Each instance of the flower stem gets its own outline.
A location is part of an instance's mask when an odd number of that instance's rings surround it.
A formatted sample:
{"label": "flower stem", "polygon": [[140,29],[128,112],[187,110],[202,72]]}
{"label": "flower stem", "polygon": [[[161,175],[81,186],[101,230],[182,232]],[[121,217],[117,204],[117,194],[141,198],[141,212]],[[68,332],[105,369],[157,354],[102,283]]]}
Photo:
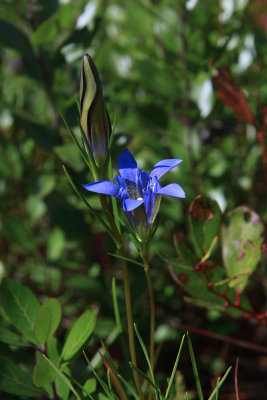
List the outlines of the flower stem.
{"label": "flower stem", "polygon": [[[135,346],[134,335],[133,323],[132,310],[130,290],[129,277],[127,264],[125,260],[121,259],[123,273],[124,287],[125,297],[126,309],[127,321],[128,331],[128,335],[130,354],[131,360],[134,366],[137,366]],[[133,369],[133,373],[136,386],[140,399],[143,399],[143,394],[142,394],[140,381],[138,373]],[[125,257],[124,250],[123,248],[119,248],[119,254],[123,257]]]}
{"label": "flower stem", "polygon": [[[131,361],[134,366],[137,367],[137,363],[136,356],[134,334],[133,321],[132,310],[130,289],[128,269],[127,265],[126,260],[122,258],[121,261],[123,276],[125,297],[126,309],[127,322],[128,334],[128,338],[130,354]],[[112,228],[115,235],[119,241],[120,245],[121,246],[117,246],[120,256],[125,257],[122,238],[114,220],[114,217],[110,209],[105,195],[100,195],[100,200],[101,204],[109,222],[111,228]],[[138,374],[134,369],[133,374],[135,383],[140,399],[143,399],[143,395],[141,389],[140,378]]]}
{"label": "flower stem", "polygon": [[154,342],[155,322],[155,304],[154,293],[150,275],[149,270],[148,268],[145,268],[145,272],[147,281],[149,294],[150,304],[150,361],[152,369],[153,371],[154,369]]}
{"label": "flower stem", "polygon": [[[154,345],[155,323],[155,303],[154,292],[149,271],[149,266],[148,257],[150,256],[144,254],[145,252],[141,251],[141,255],[143,262],[145,266],[145,273],[148,287],[150,306],[150,360],[152,372],[154,370],[155,356],[154,349],[155,345]],[[149,400],[151,399],[152,395],[152,387],[150,386],[149,396]],[[146,252],[148,253],[149,253],[148,249]],[[148,248],[149,250],[149,245]]]}

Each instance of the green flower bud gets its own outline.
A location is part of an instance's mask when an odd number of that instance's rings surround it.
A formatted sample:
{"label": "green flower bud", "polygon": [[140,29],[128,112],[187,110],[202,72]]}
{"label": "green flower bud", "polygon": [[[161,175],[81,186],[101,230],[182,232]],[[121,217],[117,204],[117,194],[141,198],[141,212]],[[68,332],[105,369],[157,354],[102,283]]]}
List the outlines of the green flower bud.
{"label": "green flower bud", "polygon": [[107,109],[104,101],[100,78],[96,67],[90,56],[87,53],[83,58],[80,76],[80,120],[82,128],[87,138],[91,150],[97,166],[103,165],[106,159],[111,131],[111,125]]}

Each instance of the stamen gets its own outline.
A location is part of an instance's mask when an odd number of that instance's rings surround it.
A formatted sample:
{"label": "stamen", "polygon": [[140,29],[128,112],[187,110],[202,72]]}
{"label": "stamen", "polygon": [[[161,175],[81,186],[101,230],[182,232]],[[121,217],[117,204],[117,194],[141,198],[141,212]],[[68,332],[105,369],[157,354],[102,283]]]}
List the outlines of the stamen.
{"label": "stamen", "polygon": [[125,179],[126,190],[128,195],[130,199],[139,200],[143,200],[140,194],[137,186],[135,182]]}

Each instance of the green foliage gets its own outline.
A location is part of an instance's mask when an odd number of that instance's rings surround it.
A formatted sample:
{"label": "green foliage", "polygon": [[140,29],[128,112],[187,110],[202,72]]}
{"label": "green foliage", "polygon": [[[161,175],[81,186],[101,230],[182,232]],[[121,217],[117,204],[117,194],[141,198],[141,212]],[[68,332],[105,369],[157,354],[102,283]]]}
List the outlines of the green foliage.
{"label": "green foliage", "polygon": [[[186,200],[163,199],[150,246],[151,278],[155,294],[157,326],[165,326],[154,376],[156,383],[170,399],[193,397],[184,383],[191,382],[192,369],[182,357],[175,375],[171,371],[175,361],[170,359],[178,350],[179,323],[222,334],[256,344],[262,336],[259,325],[266,325],[266,238],[264,234],[266,222],[266,153],[267,49],[264,1],[231,1],[232,9],[225,9],[226,2],[185,1],[109,0],[68,2],[52,0],[40,1],[10,0],[1,2],[0,37],[0,277],[1,282],[0,339],[0,392],[6,398],[52,397],[54,392],[59,400],[116,398],[118,394],[112,380],[112,370],[129,398],[140,398],[134,384],[127,351],[126,328],[121,263],[128,262],[134,320],[147,351],[150,336],[146,279],[142,261],[130,240],[138,247],[133,227],[121,214],[121,205],[114,199],[106,201],[112,206],[116,225],[126,244],[126,255],[114,254],[121,244],[109,222],[96,195],[86,193],[81,186],[103,176],[96,169],[80,128],[77,102],[79,90],[79,73],[84,53],[92,56],[99,72],[105,101],[112,121],[116,120],[108,149],[110,181],[117,173],[117,157],[128,146],[142,168],[149,171],[158,159],[181,158],[184,162],[163,183],[178,182],[186,192]],[[209,392],[211,379],[218,384],[210,398],[220,398],[224,376],[218,383],[214,375],[212,357],[221,357],[222,343],[192,337],[203,393]],[[109,370],[96,352],[99,347],[109,350],[116,368]],[[138,370],[147,377],[145,353],[137,346]],[[259,387],[260,371],[254,376],[250,369],[241,383],[252,381],[249,387]],[[225,355],[226,363],[238,355],[239,347],[232,347]],[[257,355],[246,354],[250,365],[257,367]],[[96,376],[80,354],[84,348]],[[146,379],[141,388],[148,396],[150,384]],[[96,307],[100,310],[96,327]],[[116,318],[115,325],[112,295]]]}
{"label": "green foliage", "polygon": [[10,359],[4,356],[0,356],[0,363],[1,367],[0,374],[0,390],[16,395],[24,397],[35,397],[40,393],[37,389],[33,384],[32,378],[20,367]]}
{"label": "green foliage", "polygon": [[208,199],[203,198],[203,196],[199,195],[193,201],[190,206],[189,211],[189,221],[192,233],[192,237],[194,241],[195,248],[198,258],[204,256],[209,250],[215,237],[219,234],[221,218],[221,214],[220,209],[216,201]]}
{"label": "green foliage", "polygon": [[64,361],[68,361],[74,357],[79,352],[82,350],[88,340],[94,329],[96,320],[97,310],[88,310],[82,314],[78,320],[74,324],[69,333],[63,348],[61,356]]}
{"label": "green foliage", "polygon": [[39,343],[46,343],[49,337],[53,335],[57,328],[60,322],[61,318],[61,307],[59,301],[56,299],[49,299],[40,309],[35,319],[34,324],[34,333]]}
{"label": "green foliage", "polygon": [[5,278],[2,283],[1,288],[1,300],[5,314],[6,314],[12,323],[17,329],[20,332],[31,342],[35,344],[39,343],[37,338],[34,335],[33,329],[34,327],[34,321],[40,306],[37,300],[31,292],[25,287],[16,282],[9,279]]}
{"label": "green foliage", "polygon": [[50,386],[48,385],[53,382],[56,378],[57,374],[55,370],[45,358],[40,358],[40,359],[35,366],[33,376],[34,384],[38,387],[42,387],[46,388]]}
{"label": "green foliage", "polygon": [[247,207],[242,206],[232,211],[229,215],[229,225],[222,227],[223,255],[224,262],[228,277],[237,277],[241,275],[241,277],[230,282],[229,285],[236,288],[240,291],[243,291],[248,282],[247,274],[251,274],[257,266],[261,256],[262,235],[264,227],[258,215]]}

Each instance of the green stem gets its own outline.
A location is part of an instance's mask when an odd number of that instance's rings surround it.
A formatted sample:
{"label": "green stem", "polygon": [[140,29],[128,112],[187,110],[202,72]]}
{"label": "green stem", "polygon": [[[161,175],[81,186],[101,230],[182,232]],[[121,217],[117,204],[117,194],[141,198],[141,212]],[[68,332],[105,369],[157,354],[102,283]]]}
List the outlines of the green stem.
{"label": "green stem", "polygon": [[106,216],[112,230],[112,231],[117,239],[118,243],[116,248],[120,248],[122,245],[122,238],[116,224],[114,220],[114,217],[111,211],[110,210],[109,203],[108,203],[106,195],[101,194],[99,195],[101,204],[103,208],[103,210]]}
{"label": "green stem", "polygon": [[[135,349],[134,332],[132,312],[131,298],[130,289],[128,269],[127,264],[125,259],[125,255],[121,235],[118,229],[114,220],[114,217],[110,209],[107,199],[105,195],[100,195],[101,204],[112,229],[115,235],[119,240],[120,246],[117,246],[119,253],[121,257],[121,262],[123,274],[124,287],[126,307],[127,324],[128,332],[128,337],[130,353],[131,361],[134,366],[137,367],[136,353]],[[135,383],[140,399],[143,399],[143,395],[141,389],[140,378],[138,374],[135,370],[133,372]]]}
{"label": "green stem", "polygon": [[[148,287],[150,306],[150,360],[152,371],[154,371],[155,357],[155,349],[154,351],[155,345],[154,341],[155,327],[155,303],[154,292],[149,271],[149,261],[148,263],[149,255],[149,245],[147,245],[145,251],[141,251],[141,255],[143,262],[145,266],[145,273]],[[152,388],[150,385],[149,396],[149,400],[152,398]]]}
{"label": "green stem", "polygon": [[155,360],[154,351],[154,342],[155,322],[155,304],[154,293],[152,284],[151,279],[148,268],[145,268],[145,272],[147,281],[149,294],[150,304],[150,361],[152,368],[153,371],[154,369],[154,358]]}
{"label": "green stem", "polygon": [[[124,287],[125,296],[126,310],[127,320],[129,345],[131,361],[134,366],[137,367],[136,353],[135,349],[134,332],[133,323],[132,310],[129,279],[128,269],[126,261],[122,258],[121,260],[123,273]],[[133,369],[133,373],[136,386],[140,399],[143,399],[143,394],[142,394],[140,381],[138,372]],[[119,254],[123,257],[125,257],[124,250],[123,248],[119,248]]]}

